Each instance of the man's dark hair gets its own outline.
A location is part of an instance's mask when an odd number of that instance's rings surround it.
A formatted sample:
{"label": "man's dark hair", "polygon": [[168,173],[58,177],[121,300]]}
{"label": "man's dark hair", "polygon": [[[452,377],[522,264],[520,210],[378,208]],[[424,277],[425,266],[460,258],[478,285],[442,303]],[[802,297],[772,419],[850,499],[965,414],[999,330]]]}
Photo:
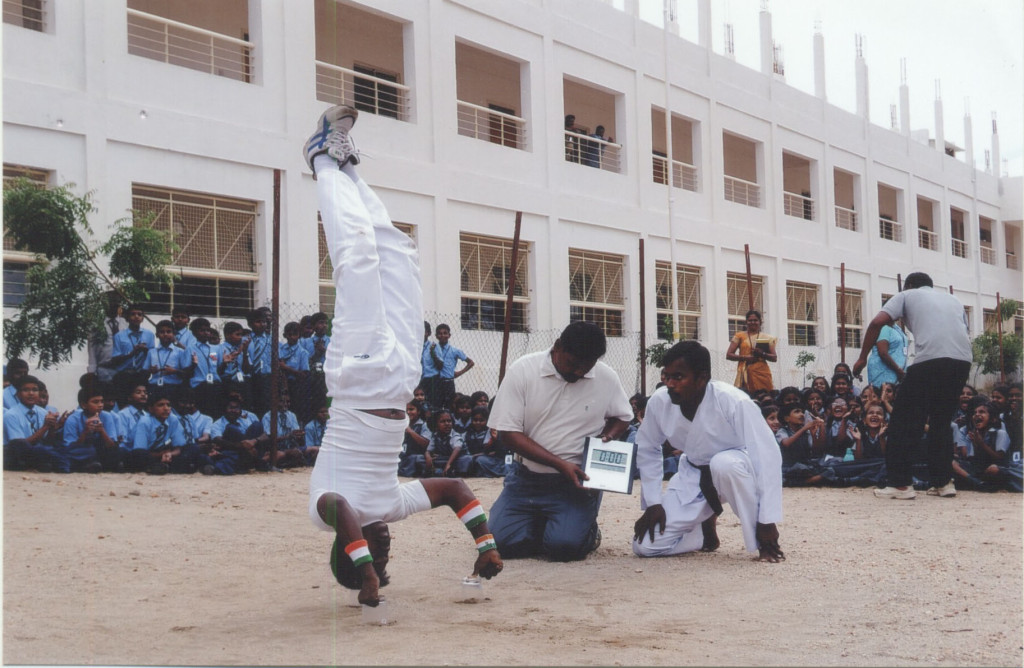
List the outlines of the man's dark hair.
{"label": "man's dark hair", "polygon": [[606,353],[606,341],[604,333],[595,323],[583,321],[577,321],[569,324],[561,333],[557,342],[562,351],[581,360],[597,360]]}
{"label": "man's dark hair", "polygon": [[31,383],[31,384],[35,384],[38,388],[41,384],[37,377],[30,375],[26,375],[14,381],[13,384],[18,392],[20,391],[23,385]]}
{"label": "man's dark hair", "polygon": [[904,281],[904,290],[914,289],[922,287],[933,287],[933,282],[931,277],[927,274],[923,272],[913,272],[906,277]]}
{"label": "man's dark hair", "polygon": [[709,350],[695,340],[684,340],[674,345],[664,354],[662,367],[666,367],[679,359],[684,360],[690,369],[699,376],[711,377],[711,363]]}

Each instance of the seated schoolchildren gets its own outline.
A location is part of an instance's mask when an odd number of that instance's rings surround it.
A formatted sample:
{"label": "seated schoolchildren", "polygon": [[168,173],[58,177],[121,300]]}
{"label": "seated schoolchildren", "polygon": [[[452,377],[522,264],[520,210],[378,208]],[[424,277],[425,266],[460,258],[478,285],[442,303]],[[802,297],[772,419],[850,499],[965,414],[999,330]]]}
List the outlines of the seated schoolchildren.
{"label": "seated schoolchildren", "polygon": [[398,475],[405,477],[421,477],[429,474],[430,470],[426,463],[426,453],[432,437],[431,432],[422,416],[422,402],[415,400],[407,404],[407,412],[409,423],[406,429],[399,461]]}
{"label": "seated schoolchildren", "polygon": [[470,469],[471,474],[484,477],[504,477],[507,471],[506,458],[506,452],[487,426],[489,412],[486,407],[473,407],[471,415],[470,425],[463,437],[464,445],[472,461]]}
{"label": "seated schoolchildren", "polygon": [[[958,444],[966,458],[954,463],[954,472],[959,477],[947,482],[956,486],[956,483],[983,491],[996,491],[1002,487],[1000,466],[1005,462],[1010,440],[1002,426],[997,413],[997,408],[990,402],[979,397],[972,401],[971,424],[960,429]],[[938,496],[951,496],[956,494],[954,488],[946,486],[946,481],[930,481]]]}
{"label": "seated schoolchildren", "polygon": [[774,404],[767,404],[761,407],[762,415],[770,429],[775,433],[781,428],[781,424],[779,420],[779,407]]}
{"label": "seated schoolchildren", "polygon": [[471,459],[464,451],[462,436],[453,430],[454,420],[451,412],[446,409],[442,409],[435,413],[435,427],[425,456],[428,470],[432,471],[434,475],[453,476],[466,474],[469,470]]}
{"label": "seated schoolchildren", "polygon": [[851,380],[851,376],[846,373],[838,372],[833,375],[830,386],[830,393],[831,399],[841,398],[846,401],[855,397]]}
{"label": "seated schoolchildren", "polygon": [[454,407],[453,418],[453,430],[459,434],[464,436],[470,425],[472,416],[473,405],[469,396],[463,395],[458,395],[453,402]]}
{"label": "seated schoolchildren", "polygon": [[103,410],[104,400],[102,389],[96,386],[79,389],[78,400],[81,410],[71,414],[65,422],[63,447],[57,450],[56,473],[82,472],[98,473],[105,469],[112,472],[123,470],[123,461],[119,446],[115,439],[119,431],[115,416]]}
{"label": "seated schoolchildren", "polygon": [[833,458],[843,460],[849,451],[851,461],[853,458],[853,439],[848,430],[852,423],[849,418],[846,400],[837,396],[832,401],[827,418],[825,419],[824,450],[826,461]]}
{"label": "seated schoolchildren", "polygon": [[54,413],[58,415],[55,426],[51,427],[44,439],[43,444],[50,446],[56,453],[56,448],[62,447],[63,443],[63,431],[66,420],[72,413],[70,410],[61,412],[58,408],[50,404],[48,390],[44,382],[39,379],[39,400],[37,405],[43,408],[48,413]]}
{"label": "seated schoolchildren", "polygon": [[40,404],[38,379],[30,375],[20,376],[15,382],[16,392],[16,401],[12,407],[4,410],[3,431],[3,469],[19,471],[33,469],[43,473],[54,471],[57,463],[56,450],[46,443],[47,436],[57,428],[59,413],[49,412]]}
{"label": "seated schoolchildren", "polygon": [[8,409],[14,407],[17,402],[16,394],[17,390],[16,381],[29,374],[29,366],[27,362],[19,358],[11,358],[6,365],[6,372],[4,377],[5,385],[3,392],[3,408]]}
{"label": "seated schoolchildren", "polygon": [[197,449],[210,440],[210,435],[213,422],[211,417],[201,413],[195,403],[194,395],[189,389],[184,389],[180,393],[174,406],[181,424],[186,446],[195,446]]}
{"label": "seated schoolchildren", "polygon": [[305,446],[304,453],[306,464],[310,466],[314,465],[322,442],[329,416],[329,407],[322,405],[318,410],[313,420],[309,421],[305,427]]}
{"label": "seated schoolchildren", "polygon": [[887,442],[887,432],[888,424],[885,418],[885,409],[880,402],[874,401],[867,404],[863,421],[860,427],[851,427],[850,433],[854,441],[854,456],[856,461],[869,460],[884,460]]}
{"label": "seated schoolchildren", "polygon": [[150,373],[147,389],[149,393],[160,393],[174,401],[175,395],[181,387],[185,378],[189,376],[192,370],[191,361],[187,351],[178,346],[175,339],[175,331],[172,322],[168,320],[161,320],[156,327],[157,345],[148,351],[147,367]]}
{"label": "seated schoolchildren", "polygon": [[261,443],[266,441],[260,421],[253,414],[243,410],[239,396],[233,394],[226,402],[222,417],[214,421],[210,429],[211,438],[209,442],[201,446],[199,460],[200,472],[205,475],[232,475],[250,470],[261,457]]}
{"label": "seated schoolchildren", "polygon": [[195,444],[187,445],[180,419],[172,415],[172,407],[169,398],[153,395],[148,398],[148,415],[142,417],[136,427],[133,448],[130,454],[128,468],[133,471],[139,472],[144,471],[151,475],[163,475],[169,473],[195,473],[199,448]]}
{"label": "seated schoolchildren", "polygon": [[[277,448],[273,465],[282,468],[287,468],[305,465],[305,430],[300,426],[295,414],[290,409],[290,395],[281,393],[278,404],[277,419]],[[264,433],[270,436],[272,412],[267,412],[263,417],[261,422]]]}
{"label": "seated schoolchildren", "polygon": [[786,404],[779,409],[778,416],[781,425],[775,436],[781,448],[783,482],[784,486],[812,485],[821,484],[825,481],[821,467],[817,464],[819,447],[813,443],[810,432],[814,425],[824,426],[821,418],[815,418],[811,423],[805,422],[804,410],[802,406],[794,404]]}
{"label": "seated schoolchildren", "polygon": [[147,414],[148,394],[148,386],[143,384],[137,384],[131,391],[128,400],[129,404],[120,410],[117,415],[121,423],[121,428],[120,432],[123,436],[122,446],[129,450],[133,449],[135,429],[142,417]]}

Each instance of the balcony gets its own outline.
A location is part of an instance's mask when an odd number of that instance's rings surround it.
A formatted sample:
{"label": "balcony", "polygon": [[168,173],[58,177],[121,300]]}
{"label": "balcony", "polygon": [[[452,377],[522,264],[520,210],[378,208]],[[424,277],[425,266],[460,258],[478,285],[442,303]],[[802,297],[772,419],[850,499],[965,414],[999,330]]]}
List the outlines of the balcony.
{"label": "balcony", "polygon": [[753,207],[760,207],[760,188],[759,184],[747,181],[732,176],[724,175],[724,196],[726,200]]}
{"label": "balcony", "polygon": [[783,192],[783,203],[785,215],[812,221],[814,220],[814,200],[808,197],[789,192]]}
{"label": "balcony", "polygon": [[994,249],[988,246],[981,245],[979,247],[981,263],[992,265],[996,265],[996,253]]}
{"label": "balcony", "polygon": [[961,239],[953,238],[951,240],[951,250],[953,256],[967,259],[967,243]]}
{"label": "balcony", "polygon": [[1011,251],[1007,251],[1006,256],[1006,265],[1008,269],[1019,270],[1019,261],[1015,253]]}
{"label": "balcony", "polygon": [[835,205],[835,214],[836,226],[843,229],[856,232],[858,229],[858,220],[856,212],[854,210]]}
{"label": "balcony", "polygon": [[880,238],[892,241],[899,242],[903,242],[903,227],[902,223],[884,218],[879,218],[879,234]]}
{"label": "balcony", "polygon": [[566,130],[564,133],[566,161],[573,162],[617,173],[621,172],[621,153],[622,145],[579,133],[571,130]]}
{"label": "balcony", "polygon": [[247,83],[252,81],[252,56],[254,47],[250,42],[129,8],[127,14],[128,54],[139,56]]}
{"label": "balcony", "polygon": [[[697,168],[693,165],[684,162],[672,160],[672,183],[674,187],[697,192]],[[668,182],[666,173],[668,161],[666,157],[655,154],[653,158],[653,182],[665,185]]]}
{"label": "balcony", "polygon": [[922,228],[918,228],[918,244],[920,248],[934,251],[938,251],[938,236],[935,232]]}
{"label": "balcony", "polygon": [[524,149],[526,145],[525,134],[526,120],[510,114],[462,101],[458,101],[458,134],[517,149]]}
{"label": "balcony", "polygon": [[331,103],[348,105],[368,113],[394,118],[401,121],[409,121],[409,110],[410,88],[393,81],[320,61],[316,61],[316,95],[318,100]]}

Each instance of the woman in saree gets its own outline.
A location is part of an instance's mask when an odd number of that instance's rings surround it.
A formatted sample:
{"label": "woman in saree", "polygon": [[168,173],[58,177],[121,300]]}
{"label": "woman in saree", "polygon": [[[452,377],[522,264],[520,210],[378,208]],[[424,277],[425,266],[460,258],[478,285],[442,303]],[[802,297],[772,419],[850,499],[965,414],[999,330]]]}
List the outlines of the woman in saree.
{"label": "woman in saree", "polygon": [[777,362],[776,345],[776,338],[761,333],[762,316],[760,312],[752,309],[746,313],[746,331],[737,332],[731,341],[726,356],[728,360],[738,362],[737,373],[734,385],[750,393],[760,390],[773,390],[773,380],[771,372],[767,362]]}

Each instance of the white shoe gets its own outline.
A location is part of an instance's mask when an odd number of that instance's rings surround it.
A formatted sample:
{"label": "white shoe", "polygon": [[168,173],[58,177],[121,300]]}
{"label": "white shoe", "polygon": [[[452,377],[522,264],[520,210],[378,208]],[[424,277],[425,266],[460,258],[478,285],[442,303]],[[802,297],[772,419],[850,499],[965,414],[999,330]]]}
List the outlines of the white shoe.
{"label": "white shoe", "polygon": [[314,132],[307,141],[303,150],[307,165],[314,174],[313,161],[316,156],[326,153],[338,161],[339,166],[343,166],[350,161],[354,164],[359,164],[359,153],[349,135],[350,131],[358,116],[358,110],[348,106],[336,105],[326,110],[321,116]]}
{"label": "white shoe", "polygon": [[956,496],[957,492],[952,478],[947,484],[941,487],[930,487],[925,494],[947,498]]}
{"label": "white shoe", "polygon": [[903,500],[908,500],[916,498],[916,492],[911,485],[904,489],[900,489],[897,487],[888,486],[881,489],[875,489],[874,492],[875,497],[879,498],[883,498]]}

